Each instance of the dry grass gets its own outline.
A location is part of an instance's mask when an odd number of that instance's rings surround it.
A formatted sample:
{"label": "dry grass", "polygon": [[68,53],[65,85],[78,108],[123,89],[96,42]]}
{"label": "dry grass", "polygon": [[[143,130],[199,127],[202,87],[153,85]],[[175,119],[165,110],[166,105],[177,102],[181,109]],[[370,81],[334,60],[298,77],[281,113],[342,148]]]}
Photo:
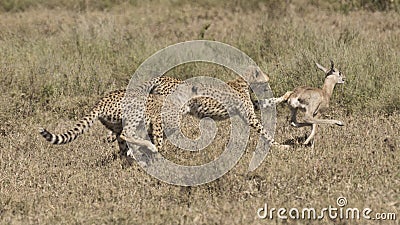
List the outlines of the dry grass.
{"label": "dry grass", "polygon": [[[2,93],[0,100],[0,224],[96,223],[155,224],[254,224],[286,223],[282,220],[264,221],[257,219],[255,211],[266,203],[271,207],[310,207],[321,208],[336,204],[338,196],[346,196],[350,207],[369,207],[376,212],[395,212],[399,218],[400,156],[399,145],[400,37],[399,14],[394,12],[348,11],[328,11],[326,7],[318,10],[317,6],[330,5],[322,1],[294,1],[290,4],[273,1],[269,4],[253,1],[251,7],[242,2],[240,7],[210,2],[192,5],[188,2],[122,3],[115,1],[98,1],[116,6],[89,7],[92,1],[86,1],[85,11],[73,4],[62,7],[34,7],[27,10],[11,10],[0,15],[0,85]],[[64,146],[51,146],[38,135],[36,127],[45,126],[54,131],[63,131],[84,115],[102,94],[112,90],[125,87],[136,68],[155,51],[177,42],[201,38],[220,41],[236,46],[252,57],[271,78],[270,84],[277,96],[298,85],[321,86],[324,77],[313,65],[314,60],[326,65],[331,57],[347,75],[347,83],[335,90],[329,115],[346,123],[344,127],[320,126],[315,148],[311,149],[297,144],[308,130],[291,128],[287,123],[288,110],[278,106],[278,127],[275,138],[281,142],[296,142],[290,150],[272,149],[264,162],[256,171],[248,173],[247,168],[257,138],[253,131],[246,153],[235,168],[221,178],[209,184],[188,188],[169,185],[150,177],[136,164],[126,168],[124,162],[114,156],[117,151],[116,144],[104,143],[105,130],[98,122],[89,132],[72,143]],[[191,156],[186,153],[178,156],[179,150],[168,144],[162,152],[170,158],[183,161],[192,156],[195,162],[219,156],[228,134],[228,122],[221,122],[218,138],[213,145],[204,152]],[[170,74],[183,78],[199,75],[220,74],[220,78],[227,79],[227,71],[207,65],[199,64],[176,68]],[[324,220],[316,222],[343,224],[379,224],[379,221]],[[289,220],[291,224],[302,224],[310,222]]]}

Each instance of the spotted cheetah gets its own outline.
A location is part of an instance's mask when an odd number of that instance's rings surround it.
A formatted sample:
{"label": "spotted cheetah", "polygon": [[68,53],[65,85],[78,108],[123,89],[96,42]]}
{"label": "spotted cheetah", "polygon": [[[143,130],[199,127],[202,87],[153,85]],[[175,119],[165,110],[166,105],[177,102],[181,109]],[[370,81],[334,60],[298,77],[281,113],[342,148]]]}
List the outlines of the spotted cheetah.
{"label": "spotted cheetah", "polygon": [[[150,150],[155,151],[162,148],[162,145],[164,132],[161,121],[161,107],[163,104],[164,97],[173,92],[179,84],[183,84],[184,81],[174,78],[166,76],[162,76],[154,79],[147,83],[140,93],[134,92],[132,97],[145,96],[144,93],[150,93],[146,99],[147,103],[143,103],[143,101],[135,101],[129,106],[122,104],[127,93],[125,89],[112,92],[101,99],[93,108],[89,114],[82,119],[70,130],[62,134],[53,134],[43,128],[40,128],[40,133],[45,139],[53,144],[65,144],[74,140],[80,135],[84,133],[93,123],[97,118],[108,129],[115,135],[119,145],[121,155],[126,154],[128,149],[125,141],[149,148]],[[251,127],[255,128],[260,135],[270,142],[274,143],[271,137],[269,136],[256,116],[254,110],[253,102],[250,96],[249,86],[245,80],[239,78],[227,83],[234,91],[223,91],[205,87],[201,88],[201,92],[197,93],[200,97],[192,98],[186,105],[187,110],[180,113],[189,113],[201,118],[206,117],[210,117],[216,119],[225,119],[229,117],[229,113],[235,111],[241,111],[240,115]],[[152,143],[146,140],[142,140],[136,137],[135,134],[125,134],[123,128],[123,122],[122,118],[124,108],[128,108],[128,110],[134,110],[138,108],[139,104],[146,104],[146,113],[140,112],[134,114],[133,118],[128,118],[132,127],[126,130],[135,130],[139,123],[145,117],[149,118],[146,121],[153,138]],[[256,69],[253,82],[263,82],[268,81],[268,77],[260,70]],[[228,99],[229,104],[223,105],[212,98],[216,96],[220,99]],[[177,115],[170,115],[172,117]]]}
{"label": "spotted cheetah", "polygon": [[[48,141],[53,144],[65,144],[70,143],[92,126],[94,122],[98,119],[104,126],[112,132],[119,135],[122,131],[122,126],[123,100],[125,96],[126,90],[122,89],[111,92],[99,100],[88,114],[79,121],[73,128],[62,134],[54,134],[50,132],[43,128],[39,128],[40,134]],[[166,76],[162,76],[155,79],[151,80],[147,86],[154,85],[157,90],[156,92],[166,96],[167,93],[163,91],[170,89],[172,84],[178,84],[182,82],[180,80],[175,78]],[[153,99],[150,95],[148,99]]]}

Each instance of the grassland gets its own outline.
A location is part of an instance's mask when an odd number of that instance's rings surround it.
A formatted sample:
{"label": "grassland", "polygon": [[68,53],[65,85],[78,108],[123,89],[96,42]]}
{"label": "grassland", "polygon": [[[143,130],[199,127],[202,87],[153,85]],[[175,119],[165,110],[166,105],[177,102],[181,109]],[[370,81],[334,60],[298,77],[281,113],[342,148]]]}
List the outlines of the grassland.
{"label": "grassland", "polygon": [[[92,224],[111,223],[134,224],[257,224],[287,223],[279,219],[259,220],[255,211],[266,203],[271,207],[314,207],[318,209],[331,205],[336,207],[336,199],[341,196],[347,197],[349,207],[370,208],[377,212],[397,212],[397,221],[386,221],[387,224],[398,224],[400,215],[400,153],[399,149],[400,105],[400,22],[399,1],[345,1],[341,4],[329,1],[237,1],[229,3],[208,0],[201,3],[186,1],[58,1],[2,1],[0,7],[0,224]],[[272,149],[263,164],[254,172],[246,172],[258,136],[253,132],[244,156],[228,174],[209,184],[189,188],[169,185],[149,176],[137,165],[128,166],[114,154],[118,151],[116,143],[103,143],[106,131],[98,122],[83,136],[70,144],[62,146],[52,146],[39,136],[37,128],[43,125],[53,131],[65,131],[89,110],[101,95],[112,90],[126,87],[136,68],[147,58],[158,50],[174,43],[196,39],[218,40],[239,48],[253,58],[270,77],[271,88],[277,96],[299,85],[322,86],[323,76],[314,66],[315,61],[327,65],[332,58],[346,75],[346,84],[335,89],[329,116],[344,121],[345,127],[320,126],[314,149],[297,144],[309,130],[291,128],[288,123],[288,109],[278,106],[277,141],[295,143],[289,150]],[[192,155],[185,154],[167,143],[163,154],[178,161],[211,159],[221,152],[229,133],[229,122],[219,122],[220,132],[212,145],[203,152]],[[170,72],[172,76],[186,78],[197,75],[216,76],[226,80],[230,75],[224,70],[210,65],[181,66]],[[340,224],[379,224],[383,221],[347,220],[330,220],[326,218],[321,221],[289,220],[289,224],[329,223]],[[189,135],[197,135],[195,131],[186,128]],[[197,122],[192,118],[186,118],[191,123]]]}

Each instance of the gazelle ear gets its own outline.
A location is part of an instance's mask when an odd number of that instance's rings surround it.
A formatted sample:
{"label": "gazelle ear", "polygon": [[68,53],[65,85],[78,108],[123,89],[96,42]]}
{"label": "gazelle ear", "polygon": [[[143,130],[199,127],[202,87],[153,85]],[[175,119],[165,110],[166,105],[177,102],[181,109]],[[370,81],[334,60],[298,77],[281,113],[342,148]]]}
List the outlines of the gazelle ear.
{"label": "gazelle ear", "polygon": [[334,68],[334,63],[331,59],[330,61],[331,65],[330,71],[331,69],[333,72]]}
{"label": "gazelle ear", "polygon": [[317,63],[316,62],[316,66],[325,73],[329,72],[328,71],[326,68],[321,65]]}

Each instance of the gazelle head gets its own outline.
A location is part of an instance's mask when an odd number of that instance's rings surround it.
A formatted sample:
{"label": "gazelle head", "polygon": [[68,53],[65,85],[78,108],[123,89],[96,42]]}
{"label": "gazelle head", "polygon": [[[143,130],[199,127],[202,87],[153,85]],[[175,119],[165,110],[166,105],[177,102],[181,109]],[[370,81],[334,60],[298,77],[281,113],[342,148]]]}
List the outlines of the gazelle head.
{"label": "gazelle head", "polygon": [[334,62],[331,60],[330,59],[331,65],[329,69],[327,69],[316,62],[316,66],[325,73],[326,77],[326,79],[332,79],[338,84],[343,84],[345,81],[345,77],[343,73],[339,70],[334,67]]}

